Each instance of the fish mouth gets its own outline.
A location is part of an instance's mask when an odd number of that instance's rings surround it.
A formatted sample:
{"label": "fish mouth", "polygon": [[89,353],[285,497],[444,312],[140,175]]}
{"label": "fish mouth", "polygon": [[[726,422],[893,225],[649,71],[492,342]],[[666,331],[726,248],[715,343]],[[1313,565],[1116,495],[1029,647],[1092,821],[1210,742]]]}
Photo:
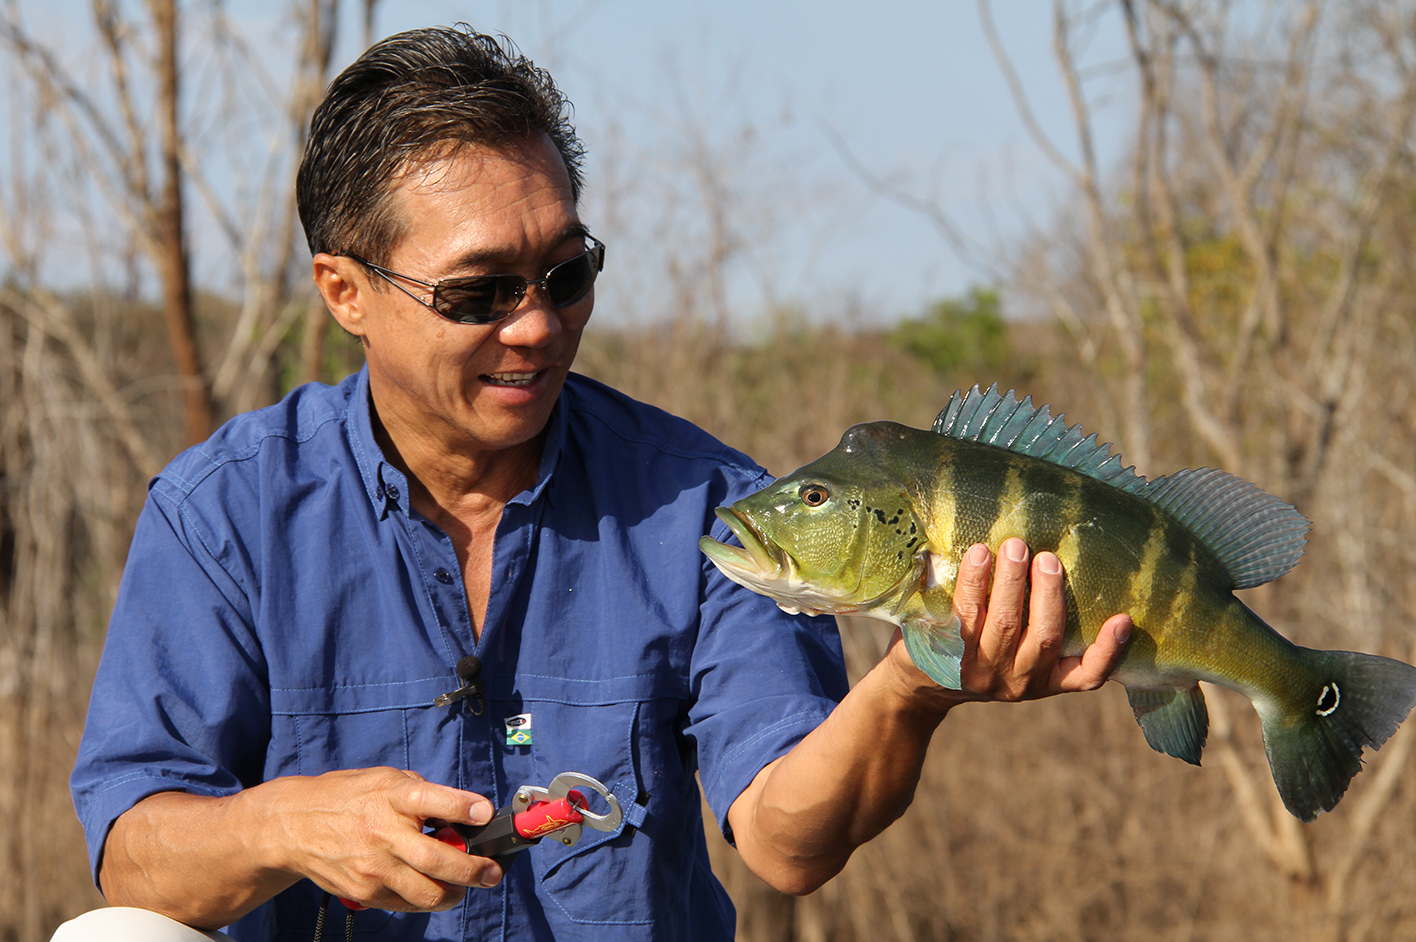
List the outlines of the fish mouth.
{"label": "fish mouth", "polygon": [[778,547],[764,540],[748,518],[730,507],[717,507],[714,513],[743,545],[739,547],[717,541],[708,536],[700,537],[699,548],[730,578],[736,573],[753,576],[758,580],[775,581],[784,577],[790,568],[786,554]]}
{"label": "fish mouth", "polygon": [[753,591],[771,598],[786,613],[814,615],[843,613],[849,610],[843,600],[819,586],[811,584],[801,577],[795,560],[779,546],[763,537],[748,517],[730,507],[719,507],[714,512],[744,546],[740,548],[704,536],[699,539],[699,548],[727,578]]}

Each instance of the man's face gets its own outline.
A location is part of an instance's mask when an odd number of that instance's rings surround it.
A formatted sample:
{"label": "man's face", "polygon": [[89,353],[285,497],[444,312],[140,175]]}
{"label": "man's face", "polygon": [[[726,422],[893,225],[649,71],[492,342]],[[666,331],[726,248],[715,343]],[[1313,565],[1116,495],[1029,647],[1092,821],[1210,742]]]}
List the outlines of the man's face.
{"label": "man's face", "polygon": [[[513,448],[533,440],[543,429],[573,361],[583,329],[593,306],[593,294],[561,310],[551,307],[542,289],[532,287],[517,309],[496,324],[473,326],[448,321],[363,268],[371,291],[361,290],[358,333],[364,343],[374,401],[383,424],[402,449],[418,438],[437,448],[470,455]],[[546,137],[492,148],[464,148],[452,156],[416,166],[392,193],[406,233],[385,263],[387,268],[429,283],[456,277],[509,273],[540,280],[549,268],[583,252],[587,247],[563,161]],[[404,287],[430,302],[431,289],[405,283]]]}

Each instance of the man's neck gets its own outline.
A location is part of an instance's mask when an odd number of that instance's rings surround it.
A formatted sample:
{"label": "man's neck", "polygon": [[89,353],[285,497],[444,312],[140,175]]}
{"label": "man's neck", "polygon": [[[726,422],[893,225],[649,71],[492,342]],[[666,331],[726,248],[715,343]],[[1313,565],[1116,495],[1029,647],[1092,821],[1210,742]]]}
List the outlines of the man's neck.
{"label": "man's neck", "polygon": [[545,429],[527,442],[503,449],[487,449],[411,426],[392,417],[386,423],[371,400],[371,412],[374,434],[386,457],[409,478],[412,505],[431,520],[448,513],[455,516],[480,515],[494,508],[498,510],[518,494],[535,484],[542,450],[547,433]]}

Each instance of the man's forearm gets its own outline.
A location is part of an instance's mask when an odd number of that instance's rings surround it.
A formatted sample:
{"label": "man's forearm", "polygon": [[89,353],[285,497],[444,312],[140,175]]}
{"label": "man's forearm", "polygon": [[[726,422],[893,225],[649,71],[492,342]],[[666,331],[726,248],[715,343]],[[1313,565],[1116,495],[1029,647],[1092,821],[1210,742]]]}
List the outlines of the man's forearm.
{"label": "man's forearm", "polygon": [[261,797],[253,790],[226,797],[207,797],[178,792],[163,792],[141,801],[117,820],[107,839],[100,872],[100,885],[109,904],[150,909],[197,928],[214,929],[228,925],[297,881],[300,875],[279,870],[261,858],[260,818],[253,815],[252,803]]}
{"label": "man's forearm", "polygon": [[898,665],[889,654],[857,684],[827,720],[787,754],[762,770],[734,805],[730,816],[739,853],[755,873],[781,891],[796,894],[810,893],[839,872],[856,848],[876,836],[903,814],[913,799],[931,736],[955,701],[923,693],[915,697],[902,696]]}

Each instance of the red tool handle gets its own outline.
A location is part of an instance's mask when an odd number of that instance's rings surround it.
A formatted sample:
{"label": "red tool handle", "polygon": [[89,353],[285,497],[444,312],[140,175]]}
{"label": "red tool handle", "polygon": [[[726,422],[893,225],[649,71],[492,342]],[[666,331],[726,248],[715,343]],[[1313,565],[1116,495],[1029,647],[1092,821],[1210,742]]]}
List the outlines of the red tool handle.
{"label": "red tool handle", "polygon": [[584,819],[579,810],[587,807],[585,797],[578,790],[570,790],[566,797],[552,801],[539,801],[532,804],[524,811],[514,816],[514,828],[523,838],[534,839],[575,824],[582,824]]}

